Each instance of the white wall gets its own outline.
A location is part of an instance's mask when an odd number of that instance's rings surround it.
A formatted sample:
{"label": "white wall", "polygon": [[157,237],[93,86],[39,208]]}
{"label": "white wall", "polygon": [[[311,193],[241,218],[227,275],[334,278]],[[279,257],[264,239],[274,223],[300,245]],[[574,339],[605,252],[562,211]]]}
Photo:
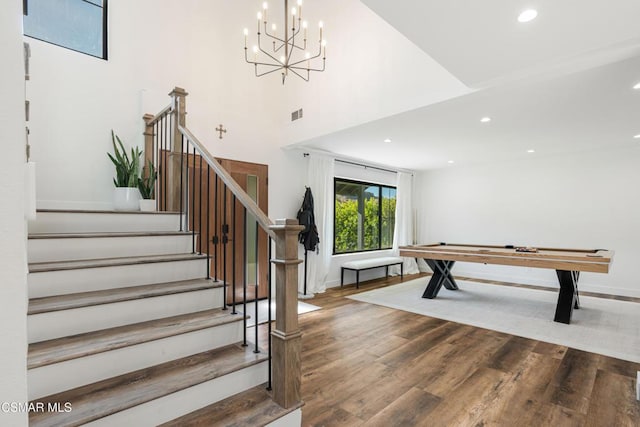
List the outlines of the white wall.
{"label": "white wall", "polygon": [[[187,125],[208,147],[215,156],[268,164],[270,168],[270,217],[283,217],[295,211],[295,203],[290,201],[289,189],[297,180],[297,164],[289,164],[289,155],[279,150],[282,128],[279,119],[284,94],[277,82],[255,78],[251,67],[244,63],[242,27],[254,22],[256,1],[209,1],[189,0],[170,2],[112,0],[109,4],[109,61],[104,61],[31,39],[33,50],[32,73],[34,77],[29,94],[32,104],[32,128],[33,156],[38,165],[37,198],[40,207],[110,208],[113,168],[105,153],[111,150],[110,130],[114,129],[127,145],[143,145],[143,113],[157,113],[171,101],[167,93],[176,85],[187,89]],[[214,129],[221,122],[229,131],[219,140]]]}
{"label": "white wall", "polygon": [[[296,77],[289,77],[285,88],[287,95],[286,107],[282,120],[286,124],[284,140],[288,144],[295,143],[398,113],[442,101],[472,91],[419,48],[359,0],[305,0],[303,12],[313,28],[321,18],[325,24],[324,36],[327,40],[327,55],[326,70],[321,73],[312,73],[310,85]],[[304,118],[291,123],[289,113],[300,108],[304,110]]]}
{"label": "white wall", "polygon": [[[2,276],[0,283],[0,364],[0,403],[9,402],[27,402],[26,383],[26,357],[27,353],[26,320],[27,299],[26,292],[26,238],[24,214],[24,164],[25,158],[24,83],[24,73],[22,47],[22,2],[18,0],[3,1],[3,8],[0,14],[0,57],[2,57],[2,77],[0,81],[0,91],[3,95],[0,105],[0,144],[2,148],[0,159],[0,240],[0,269]],[[27,426],[27,413],[4,412],[4,405],[0,409],[0,426]]]}
{"label": "white wall", "polygon": [[[580,279],[580,289],[624,295],[640,296],[640,281],[637,274],[637,265],[640,258],[640,190],[640,145],[625,149],[585,152],[547,157],[536,154],[528,159],[505,163],[496,163],[436,170],[419,174],[416,185],[416,202],[418,206],[418,236],[421,243],[441,242],[503,245],[508,244],[540,247],[579,248],[603,248],[616,251],[610,274],[582,273]],[[457,263],[453,274],[558,287],[555,272],[550,270],[463,263]]]}

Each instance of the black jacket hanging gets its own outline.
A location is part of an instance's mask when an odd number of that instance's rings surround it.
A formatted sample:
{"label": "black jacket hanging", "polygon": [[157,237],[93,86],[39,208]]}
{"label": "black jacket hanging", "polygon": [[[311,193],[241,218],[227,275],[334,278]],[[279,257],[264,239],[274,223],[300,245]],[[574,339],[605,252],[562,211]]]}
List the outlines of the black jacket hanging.
{"label": "black jacket hanging", "polygon": [[305,227],[299,234],[299,242],[304,245],[306,251],[314,251],[318,250],[317,246],[320,241],[315,221],[313,196],[310,188],[306,186],[306,189],[303,202],[298,212],[297,217],[299,224]]}

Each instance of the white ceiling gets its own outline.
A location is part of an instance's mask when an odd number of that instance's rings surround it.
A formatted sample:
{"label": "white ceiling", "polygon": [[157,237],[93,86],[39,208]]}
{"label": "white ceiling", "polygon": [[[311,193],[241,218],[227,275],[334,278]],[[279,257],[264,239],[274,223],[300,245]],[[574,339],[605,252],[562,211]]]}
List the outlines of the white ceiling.
{"label": "white ceiling", "polygon": [[[640,17],[640,0],[486,0],[480,1],[458,0],[361,0],[367,5],[469,87],[482,87],[493,81],[510,76],[525,76],[537,69],[555,66],[578,58],[583,55],[598,55],[616,48],[623,48],[640,43],[640,27],[637,22]],[[538,18],[526,24],[519,23],[516,18],[523,11],[532,8],[538,11]]]}
{"label": "white ceiling", "polygon": [[[562,0],[540,0],[536,1],[496,0],[483,2],[404,0],[390,2],[382,0],[361,0],[464,83],[481,89],[469,94],[301,142],[301,146],[401,168],[418,170],[452,166],[447,161],[454,160],[454,165],[507,160],[525,156],[640,145],[640,140],[632,137],[640,132],[640,91],[631,88],[640,81],[640,26],[635,22],[640,16],[640,1],[634,0]],[[517,14],[528,7],[535,7],[539,11],[538,19],[526,24],[517,23]],[[491,116],[491,123],[479,123],[483,116]],[[391,137],[392,143],[382,142]],[[526,153],[533,148],[537,153]]]}

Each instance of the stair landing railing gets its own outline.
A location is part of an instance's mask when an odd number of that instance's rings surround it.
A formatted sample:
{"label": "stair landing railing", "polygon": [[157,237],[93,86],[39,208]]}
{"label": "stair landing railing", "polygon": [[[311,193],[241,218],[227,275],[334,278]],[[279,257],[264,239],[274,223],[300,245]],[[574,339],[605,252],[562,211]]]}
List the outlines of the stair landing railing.
{"label": "stair landing railing", "polygon": [[[302,228],[295,219],[271,220],[186,126],[186,90],[176,87],[170,94],[172,103],[155,115],[145,114],[145,164],[143,175],[148,176],[148,162],[153,163],[158,173],[155,190],[157,210],[180,212],[180,230],[192,233],[192,252],[207,256],[207,277],[223,283],[223,310],[232,309],[232,314],[237,314],[236,308],[243,305],[244,329],[243,345],[249,345],[247,334],[247,291],[251,284],[247,284],[247,217],[253,218],[257,227],[268,236],[268,304],[267,335],[269,357],[268,388],[272,389],[272,399],[285,409],[302,405],[300,389],[301,379],[301,334],[298,323],[297,304],[298,280],[298,233]],[[263,351],[258,344],[261,339],[258,317],[258,288],[261,275],[256,274],[255,299],[254,353]],[[242,283],[238,283],[236,251],[238,243],[243,245]],[[272,296],[272,270],[275,270],[275,328],[271,317]],[[255,233],[255,251],[256,269],[259,254],[258,233]],[[236,217],[239,212],[244,220],[239,231]],[[236,291],[240,284],[242,291],[240,296]],[[242,242],[236,241],[239,234]],[[276,247],[273,257],[272,246]],[[226,294],[229,287],[231,295]]]}

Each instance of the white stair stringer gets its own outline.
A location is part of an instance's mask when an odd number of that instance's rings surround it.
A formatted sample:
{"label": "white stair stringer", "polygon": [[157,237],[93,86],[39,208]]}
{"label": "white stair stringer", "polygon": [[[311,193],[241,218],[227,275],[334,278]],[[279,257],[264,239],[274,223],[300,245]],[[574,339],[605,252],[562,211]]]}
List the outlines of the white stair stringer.
{"label": "white stair stringer", "polygon": [[[29,233],[71,233],[94,232],[131,232],[154,231],[175,231],[180,230],[180,213],[154,212],[80,211],[46,210],[38,210],[36,221],[30,221],[28,225]],[[183,227],[185,223],[183,218]]]}
{"label": "white stair stringer", "polygon": [[[198,353],[231,344],[242,339],[242,318],[238,315],[238,320],[234,322],[172,336],[165,338],[103,352],[36,368],[28,369],[28,385],[29,399],[31,400],[127,373]],[[133,425],[128,423],[120,425]]]}
{"label": "white stair stringer", "polygon": [[208,289],[112,303],[29,315],[27,316],[28,334],[29,343],[43,341],[61,337],[94,331],[167,317],[222,307],[223,303],[223,291],[221,287]]}
{"label": "white stair stringer", "polygon": [[192,252],[192,235],[188,233],[173,233],[163,232],[166,234],[157,233],[153,234],[111,233],[94,233],[83,235],[77,233],[67,234],[53,234],[30,235],[28,245],[28,262],[33,263],[76,260],[89,258],[94,259],[100,258],[133,257],[148,255],[163,255]]}
{"label": "white stair stringer", "polygon": [[268,374],[267,369],[268,361],[264,361],[245,368],[214,379],[179,391],[86,424],[86,426],[97,427],[130,426],[155,426],[191,412],[263,383],[267,381]]}
{"label": "white stair stringer", "polygon": [[206,257],[196,257],[182,260],[158,262],[151,264],[133,264],[101,267],[95,268],[82,268],[63,270],[36,272],[31,272],[28,276],[29,298],[37,298],[65,294],[95,291],[166,282],[179,281],[206,277],[207,263]]}

